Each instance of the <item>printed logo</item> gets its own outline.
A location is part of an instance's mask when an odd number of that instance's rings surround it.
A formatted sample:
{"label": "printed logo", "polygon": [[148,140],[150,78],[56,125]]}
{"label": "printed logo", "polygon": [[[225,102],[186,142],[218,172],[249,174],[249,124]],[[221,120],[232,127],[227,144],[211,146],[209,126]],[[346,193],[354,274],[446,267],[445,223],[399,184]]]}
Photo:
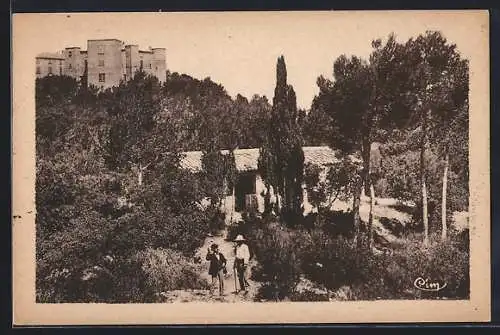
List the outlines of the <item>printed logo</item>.
{"label": "printed logo", "polygon": [[433,292],[437,292],[445,288],[447,284],[446,283],[434,282],[427,278],[425,279],[421,277],[418,277],[414,282],[414,286],[418,289],[420,290]]}

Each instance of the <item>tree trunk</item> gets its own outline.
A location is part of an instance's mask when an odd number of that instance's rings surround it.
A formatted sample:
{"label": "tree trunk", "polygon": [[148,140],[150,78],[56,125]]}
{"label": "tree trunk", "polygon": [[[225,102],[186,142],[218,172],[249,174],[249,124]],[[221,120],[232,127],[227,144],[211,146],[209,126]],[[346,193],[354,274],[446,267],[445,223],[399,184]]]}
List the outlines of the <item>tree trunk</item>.
{"label": "tree trunk", "polygon": [[141,186],[142,186],[143,182],[143,169],[141,165],[139,165],[138,170],[138,185]]}
{"label": "tree trunk", "polygon": [[234,184],[233,182],[232,190],[232,194],[231,209],[230,224],[234,223],[233,222],[233,220],[235,209],[235,189]]}
{"label": "tree trunk", "polygon": [[355,232],[354,240],[357,245],[360,241],[359,237],[360,233],[360,216],[359,211],[360,205],[361,193],[363,192],[362,181],[361,177],[358,177],[356,181],[354,186],[353,199],[353,224]]}
{"label": "tree trunk", "polygon": [[447,187],[448,175],[449,159],[449,155],[447,152],[445,158],[445,163],[443,175],[442,196],[442,230],[441,238],[443,241],[446,240],[447,236]]}
{"label": "tree trunk", "polygon": [[[270,195],[270,186],[267,182],[265,185],[265,193],[266,191],[264,198],[264,215],[270,215],[268,214],[272,212],[271,206]],[[233,195],[234,197],[234,194]]]}
{"label": "tree trunk", "polygon": [[280,197],[281,197],[279,192],[276,192],[276,197],[275,195],[276,199],[275,205],[276,213],[274,214],[279,215],[281,212],[281,204]]}
{"label": "tree trunk", "polygon": [[364,195],[368,195],[370,191],[370,183],[369,178],[370,164],[371,148],[371,144],[368,136],[364,136],[366,137],[363,139],[362,148],[363,172],[363,176],[364,190]]}
{"label": "tree trunk", "polygon": [[427,189],[425,179],[422,182],[422,203],[423,201],[422,208],[423,221],[424,231],[424,235],[423,244],[427,246],[429,241],[428,230],[429,232],[428,223],[428,211],[427,200],[428,202],[427,195]]}
{"label": "tree trunk", "polygon": [[420,157],[420,172],[421,184],[422,206],[422,217],[424,233],[423,240],[423,245],[428,245],[429,240],[428,231],[429,230],[428,223],[428,204],[427,195],[426,178],[425,174],[426,170],[425,163],[425,152],[427,144],[427,128],[428,116],[430,112],[424,112],[422,126],[422,137]]}
{"label": "tree trunk", "polygon": [[373,214],[375,203],[375,193],[373,183],[370,177],[369,191],[370,189],[370,208],[369,212],[368,229],[369,236],[368,246],[370,251],[373,245]]}

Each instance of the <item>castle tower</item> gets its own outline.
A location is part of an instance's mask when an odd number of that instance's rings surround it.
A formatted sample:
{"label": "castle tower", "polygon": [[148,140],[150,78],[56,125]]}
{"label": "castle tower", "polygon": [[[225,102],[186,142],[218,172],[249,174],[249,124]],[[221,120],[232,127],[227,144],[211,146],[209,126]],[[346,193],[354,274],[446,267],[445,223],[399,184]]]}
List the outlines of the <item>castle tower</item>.
{"label": "castle tower", "polygon": [[67,47],[63,52],[64,59],[63,74],[72,77],[80,81],[82,75],[84,74],[84,58],[81,51],[81,47]]}
{"label": "castle tower", "polygon": [[153,54],[152,61],[152,74],[156,76],[161,83],[165,82],[166,80],[166,49],[164,48],[153,48],[152,50]]}
{"label": "castle tower", "polygon": [[122,77],[122,41],[115,39],[101,39],[97,40],[88,40],[87,50],[88,58],[88,84],[101,88],[108,88],[114,86],[118,86]]}
{"label": "castle tower", "polygon": [[126,45],[125,48],[125,55],[126,61],[125,65],[126,69],[126,74],[127,80],[132,79],[135,74],[139,69],[140,65],[139,52],[138,45]]}

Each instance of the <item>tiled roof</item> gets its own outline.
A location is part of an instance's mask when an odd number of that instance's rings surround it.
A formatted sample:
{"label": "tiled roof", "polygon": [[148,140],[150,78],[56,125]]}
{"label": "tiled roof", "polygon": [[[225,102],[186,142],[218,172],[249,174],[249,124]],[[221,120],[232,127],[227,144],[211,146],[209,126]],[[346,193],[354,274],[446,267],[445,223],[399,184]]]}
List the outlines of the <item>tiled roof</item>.
{"label": "tiled roof", "polygon": [[62,54],[56,53],[51,53],[45,52],[37,55],[36,58],[53,59],[64,59],[64,56]]}
{"label": "tiled roof", "polygon": [[304,155],[304,164],[310,163],[318,165],[322,165],[331,164],[337,161],[336,154],[334,150],[327,146],[321,146],[317,147],[303,147]]}
{"label": "tiled roof", "polygon": [[[303,147],[305,163],[311,163],[319,165],[325,165],[334,163],[337,159],[334,150],[326,146],[322,146],[318,147]],[[236,167],[238,171],[252,171],[257,170],[258,164],[259,152],[259,148],[253,148],[249,149],[236,149],[234,152]],[[201,165],[202,151],[190,151],[183,153],[183,158],[181,161],[181,167],[193,171],[201,171]],[[224,155],[230,153],[227,149],[220,152]]]}
{"label": "tiled roof", "polygon": [[187,152],[183,152],[182,154],[183,158],[181,160],[181,167],[188,170],[195,171],[201,171],[201,162],[202,152],[200,151],[191,151]]}

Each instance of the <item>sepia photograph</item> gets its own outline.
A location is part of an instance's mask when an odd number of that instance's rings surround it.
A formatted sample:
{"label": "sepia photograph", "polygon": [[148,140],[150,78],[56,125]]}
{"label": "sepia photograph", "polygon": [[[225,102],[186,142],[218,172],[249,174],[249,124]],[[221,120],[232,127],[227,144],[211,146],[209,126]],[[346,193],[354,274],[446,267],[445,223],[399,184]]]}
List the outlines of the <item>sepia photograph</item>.
{"label": "sepia photograph", "polygon": [[[486,320],[489,316],[489,141],[488,13],[483,11],[433,11],[365,12],[100,13],[16,14],[13,19],[14,143],[14,217],[14,316],[27,323],[112,322],[175,323],[168,311],[182,314],[178,322],[210,323],[211,314],[218,314],[218,322],[277,322],[280,315],[289,321],[314,322],[313,312],[324,322],[364,322],[387,321],[409,306],[402,320]],[[140,318],[131,310],[146,307]],[[34,308],[30,314],[21,301]],[[53,313],[64,305],[66,313]],[[158,317],[146,316],[159,310]]]}

